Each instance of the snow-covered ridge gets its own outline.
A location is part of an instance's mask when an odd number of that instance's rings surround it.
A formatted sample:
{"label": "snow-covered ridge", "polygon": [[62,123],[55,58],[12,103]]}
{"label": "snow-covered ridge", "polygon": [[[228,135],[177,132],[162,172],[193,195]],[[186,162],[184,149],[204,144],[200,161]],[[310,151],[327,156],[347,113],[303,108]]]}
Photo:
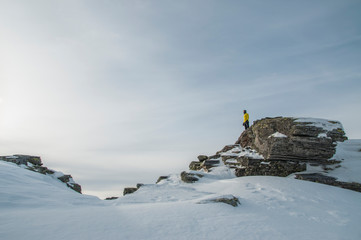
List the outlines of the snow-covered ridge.
{"label": "snow-covered ridge", "polygon": [[36,172],[42,174],[49,176],[52,178],[64,183],[70,188],[79,193],[81,193],[81,186],[74,181],[71,175],[67,175],[59,171],[56,171],[48,168],[44,166],[39,156],[21,155],[13,155],[9,156],[0,156],[0,160],[13,163],[18,165],[19,167]]}

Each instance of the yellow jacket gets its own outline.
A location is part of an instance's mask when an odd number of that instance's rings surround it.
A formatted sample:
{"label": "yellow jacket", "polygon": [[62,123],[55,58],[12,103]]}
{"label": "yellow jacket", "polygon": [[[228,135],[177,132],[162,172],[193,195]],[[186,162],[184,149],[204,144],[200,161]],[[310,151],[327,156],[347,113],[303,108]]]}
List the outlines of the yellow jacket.
{"label": "yellow jacket", "polygon": [[244,115],[244,121],[245,123],[248,119],[249,121],[249,115],[250,114],[246,113]]}

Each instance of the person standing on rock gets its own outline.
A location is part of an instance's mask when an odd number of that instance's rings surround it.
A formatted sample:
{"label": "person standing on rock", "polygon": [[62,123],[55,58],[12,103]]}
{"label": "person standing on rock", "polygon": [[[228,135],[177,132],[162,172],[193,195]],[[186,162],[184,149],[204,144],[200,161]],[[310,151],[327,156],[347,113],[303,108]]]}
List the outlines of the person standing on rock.
{"label": "person standing on rock", "polygon": [[246,131],[249,127],[249,115],[246,110],[243,111],[244,115],[244,118],[243,125],[245,128]]}

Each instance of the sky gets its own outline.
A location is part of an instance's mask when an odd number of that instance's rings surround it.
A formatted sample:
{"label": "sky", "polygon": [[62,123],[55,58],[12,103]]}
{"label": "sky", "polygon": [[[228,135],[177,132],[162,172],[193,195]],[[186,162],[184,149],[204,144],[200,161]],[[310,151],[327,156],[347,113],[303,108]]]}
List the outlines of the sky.
{"label": "sky", "polygon": [[154,183],[160,175],[180,172],[188,169],[188,164],[201,154],[212,155],[225,145],[234,143],[243,130],[242,123],[243,110],[247,109],[250,115],[250,122],[261,118],[278,116],[323,118],[340,121],[350,139],[361,139],[360,114],[361,104],[361,2],[357,0],[335,1],[265,1],[218,1],[214,0],[170,1],[163,0],[143,1],[87,1],[83,0],[41,1],[0,0],[0,155],[25,154],[41,156],[45,166],[71,174],[83,188],[83,192],[103,197],[121,194],[124,187],[141,183]]}

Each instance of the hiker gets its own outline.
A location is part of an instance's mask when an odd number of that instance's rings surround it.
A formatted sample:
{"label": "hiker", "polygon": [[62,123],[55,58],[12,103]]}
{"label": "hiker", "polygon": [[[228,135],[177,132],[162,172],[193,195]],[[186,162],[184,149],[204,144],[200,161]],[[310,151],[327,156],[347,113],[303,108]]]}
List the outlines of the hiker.
{"label": "hiker", "polygon": [[249,115],[246,110],[243,111],[244,115],[244,118],[243,125],[245,128],[246,131],[249,127]]}

